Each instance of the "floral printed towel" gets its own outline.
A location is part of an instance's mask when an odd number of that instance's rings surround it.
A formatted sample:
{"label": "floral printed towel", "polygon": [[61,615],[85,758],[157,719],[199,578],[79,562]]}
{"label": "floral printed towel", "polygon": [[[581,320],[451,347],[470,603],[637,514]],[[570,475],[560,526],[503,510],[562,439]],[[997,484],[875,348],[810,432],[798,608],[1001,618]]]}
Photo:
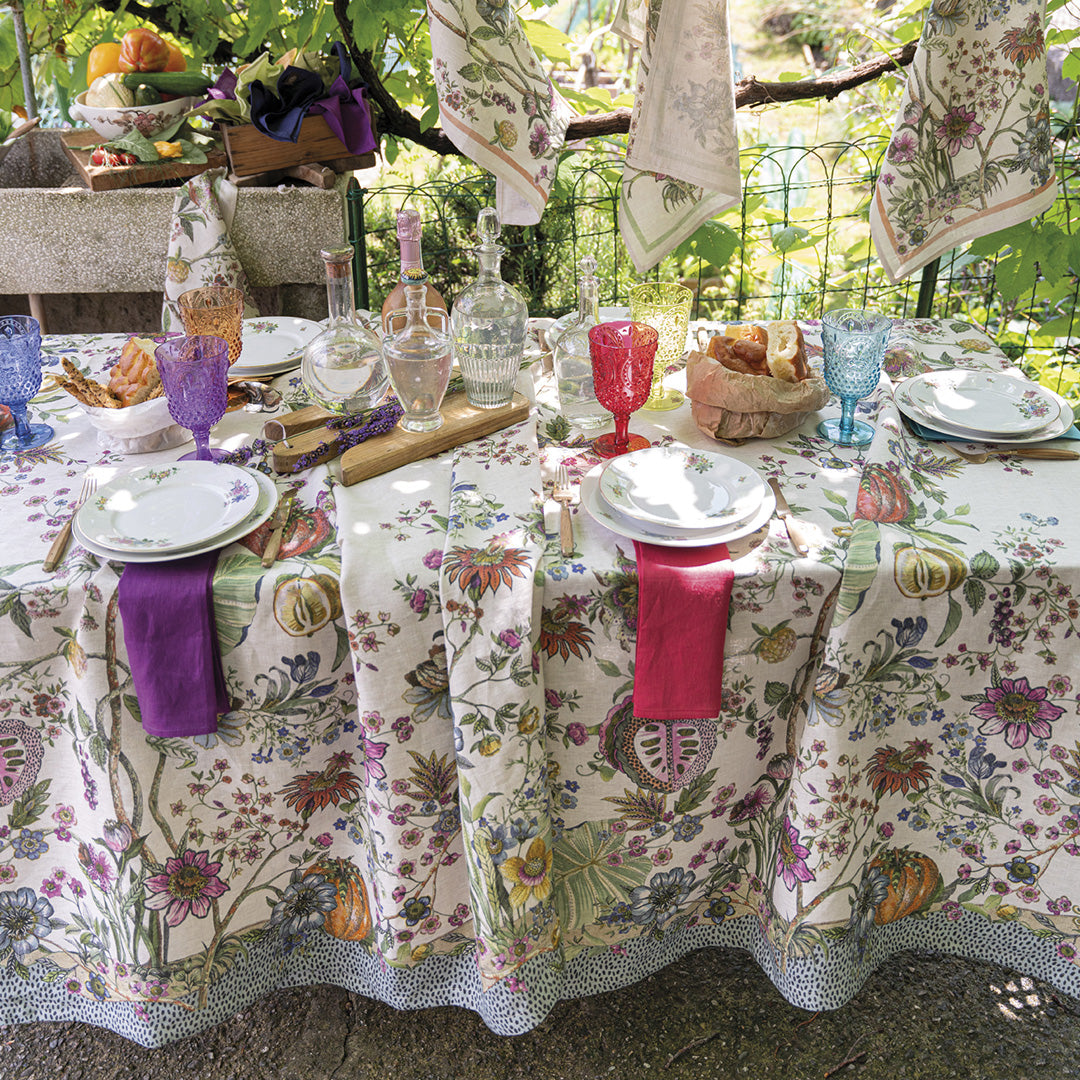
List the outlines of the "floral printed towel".
{"label": "floral printed towel", "polygon": [[871,210],[871,231],[881,263],[892,281],[899,281],[947,251],[967,241],[1036,216],[1052,204],[1057,194],[1049,119],[1045,45],[1043,34],[1044,2],[962,5],[938,0],[929,7],[922,36],[908,79]]}
{"label": "floral printed towel", "polygon": [[500,217],[504,224],[534,224],[540,220],[552,185],[570,111],[541,66],[516,15],[508,5],[494,0],[428,0],[433,66],[442,127],[455,146],[497,178],[497,189],[510,188],[511,193],[498,192]]}
{"label": "floral printed towel", "polygon": [[[217,285],[240,287],[248,297],[249,288],[246,274],[228,234],[236,208],[238,188],[226,179],[226,169],[207,170],[178,187],[174,203],[168,250],[162,321],[162,331],[183,330],[183,325],[176,302],[185,291],[202,286]],[[260,312],[249,298],[245,305],[245,316],[256,316]]]}
{"label": "floral printed towel", "polygon": [[638,617],[634,685],[634,717],[663,721],[717,718],[721,706],[724,648],[734,573],[726,544],[695,548],[669,548],[634,541],[638,578]]}
{"label": "floral printed towel", "polygon": [[[740,200],[741,185],[734,103],[733,75],[726,0],[689,3],[649,0],[641,55],[638,81],[620,199],[620,229],[637,271],[643,274],[711,217]],[[639,0],[630,0],[617,14],[618,31],[632,40],[643,24]]]}

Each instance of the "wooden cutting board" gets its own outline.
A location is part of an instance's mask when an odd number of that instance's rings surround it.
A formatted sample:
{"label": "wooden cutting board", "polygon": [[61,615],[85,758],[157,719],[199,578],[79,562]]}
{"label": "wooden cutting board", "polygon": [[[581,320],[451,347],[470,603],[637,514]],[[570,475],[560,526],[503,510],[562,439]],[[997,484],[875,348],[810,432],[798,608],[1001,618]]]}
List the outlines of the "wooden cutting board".
{"label": "wooden cutting board", "polygon": [[76,130],[63,133],[61,139],[65,153],[75,166],[82,180],[92,191],[113,190],[155,182],[190,178],[212,168],[226,166],[227,158],[223,150],[215,149],[207,153],[207,162],[200,164],[180,163],[164,160],[127,166],[93,166],[90,160],[93,149],[105,141],[99,138],[93,130]]}
{"label": "wooden cutting board", "polygon": [[[287,474],[327,461],[341,454],[341,482],[347,486],[397,468],[402,465],[428,457],[518,423],[528,418],[531,405],[526,397],[516,392],[511,403],[498,409],[482,409],[469,405],[464,390],[446,396],[442,406],[443,425],[431,433],[410,433],[398,427],[342,451],[338,440],[348,436],[348,430],[327,429],[315,409],[303,411],[309,414],[304,418],[320,425],[291,435],[273,447],[272,460],[275,471]],[[293,424],[287,430],[293,433],[298,425]]]}

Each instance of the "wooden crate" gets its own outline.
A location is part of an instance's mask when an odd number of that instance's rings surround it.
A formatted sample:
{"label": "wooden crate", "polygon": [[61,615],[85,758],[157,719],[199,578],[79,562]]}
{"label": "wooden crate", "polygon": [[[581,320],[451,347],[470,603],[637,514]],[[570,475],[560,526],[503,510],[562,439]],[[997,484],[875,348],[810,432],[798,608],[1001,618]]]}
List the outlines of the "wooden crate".
{"label": "wooden crate", "polygon": [[331,129],[322,115],[310,115],[304,118],[297,143],[273,139],[257,130],[253,125],[222,125],[221,129],[231,170],[235,176],[244,177],[314,163],[330,165],[337,172],[373,167],[376,163],[376,154],[352,155]]}
{"label": "wooden crate", "polygon": [[223,167],[226,163],[226,156],[223,151],[215,149],[207,153],[207,162],[200,164],[180,163],[167,159],[128,166],[93,166],[90,160],[93,149],[104,141],[91,130],[78,130],[62,133],[61,140],[65,153],[75,166],[82,180],[92,191],[113,190],[162,181],[186,179],[210,169]]}

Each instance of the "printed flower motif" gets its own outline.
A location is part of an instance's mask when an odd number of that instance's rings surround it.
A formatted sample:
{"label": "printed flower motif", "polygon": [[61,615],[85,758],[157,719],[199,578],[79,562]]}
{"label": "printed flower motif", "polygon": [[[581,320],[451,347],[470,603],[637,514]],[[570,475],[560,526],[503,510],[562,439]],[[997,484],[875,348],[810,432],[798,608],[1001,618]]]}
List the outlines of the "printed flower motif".
{"label": "printed flower motif", "polygon": [[810,854],[810,848],[799,842],[799,832],[792,824],[789,817],[785,815],[778,845],[776,861],[776,873],[783,878],[786,887],[790,891],[795,889],[797,882],[806,882],[814,880],[815,875],[808,867],[805,860]]}
{"label": "printed flower motif", "polygon": [[18,836],[11,839],[11,845],[14,851],[15,858],[25,858],[32,861],[38,859],[41,855],[49,850],[49,845],[44,839],[43,830],[32,830],[24,827]]}
{"label": "printed flower motif", "polygon": [[510,905],[515,909],[523,907],[532,896],[538,901],[543,901],[550,895],[552,888],[551,870],[553,861],[553,851],[549,850],[542,837],[535,837],[529,846],[526,857],[514,856],[507,858],[500,867],[500,871],[508,884],[512,886],[509,897]]}
{"label": "printed flower motif", "polygon": [[1046,687],[1031,688],[1026,677],[1015,679],[1002,679],[1000,685],[989,686],[985,692],[985,700],[972,709],[972,713],[985,721],[978,729],[984,735],[995,735],[1004,732],[1007,744],[1014,749],[1024,747],[1030,735],[1039,738],[1051,738],[1051,723],[1059,718],[1064,710],[1047,700],[1048,692]]}
{"label": "printed flower motif", "polygon": [[497,539],[492,539],[485,548],[454,547],[444,560],[448,580],[452,583],[457,583],[462,590],[475,590],[476,599],[481,598],[489,589],[494,594],[502,583],[512,589],[513,577],[524,578],[528,560],[523,549],[506,549]]}
{"label": "printed flower motif", "polygon": [[171,928],[177,926],[190,914],[202,919],[209,912],[211,899],[221,896],[228,887],[218,876],[221,866],[221,862],[209,862],[207,851],[195,852],[189,849],[179,857],[167,859],[164,871],[147,879],[146,884],[148,895],[144,902],[147,907],[156,910],[167,909],[166,922]]}
{"label": "printed flower motif", "polygon": [[635,923],[659,931],[677,912],[680,906],[687,901],[695,881],[694,873],[677,867],[672,870],[655,874],[647,884],[632,889],[630,893],[632,918]]}
{"label": "printed flower motif", "polygon": [[297,868],[292,871],[289,884],[272,910],[270,921],[271,925],[280,925],[283,939],[290,940],[306,937],[309,932],[322,926],[327,914],[334,911],[338,902],[337,886],[329,881],[321,873],[304,874],[303,869]]}
{"label": "printed flower motif", "polygon": [[103,833],[103,838],[106,845],[114,852],[121,853],[126,850],[133,840],[133,833],[129,825],[111,819],[104,822]]}
{"label": "printed flower motif", "polygon": [[898,750],[890,745],[878,749],[872,756],[870,766],[867,771],[867,778],[879,799],[886,794],[906,794],[910,791],[920,792],[928,788],[932,770],[924,760],[930,750],[930,744],[923,740],[908,740],[907,749]]}
{"label": "printed flower motif", "polygon": [[0,954],[12,949],[17,960],[24,961],[25,957],[39,947],[42,938],[46,937],[52,928],[50,920],[54,909],[47,899],[37,896],[32,889],[24,887],[14,891],[0,892]]}
{"label": "printed flower motif", "polygon": [[983,132],[984,126],[976,122],[974,111],[961,106],[954,106],[945,113],[941,123],[934,132],[941,146],[947,150],[949,156],[954,156],[962,149],[973,149],[975,137]]}
{"label": "printed flower motif", "polygon": [[914,159],[917,149],[917,140],[915,134],[910,131],[900,131],[894,138],[889,147],[887,155],[889,160],[898,164],[906,163]]}
{"label": "printed flower motif", "polygon": [[1041,14],[1033,11],[1028,17],[1023,27],[1014,28],[1005,32],[998,46],[1006,58],[1022,70],[1027,63],[1039,59],[1046,52],[1041,22]]}
{"label": "printed flower motif", "polygon": [[427,896],[412,897],[405,902],[402,908],[398,913],[398,917],[404,918],[407,926],[414,926],[427,917],[431,910],[431,898]]}
{"label": "printed flower motif", "polygon": [[292,658],[282,656],[282,661],[289,669],[292,679],[298,683],[303,683],[313,679],[317,676],[320,660],[320,654],[315,651],[309,651],[306,656],[299,654]]}
{"label": "printed flower motif", "polygon": [[565,661],[569,661],[571,654],[580,659],[591,654],[592,635],[585,624],[573,618],[571,610],[563,604],[558,604],[554,609],[543,608],[541,612],[539,648],[548,658],[553,658],[557,653]]}
{"label": "printed flower motif", "polygon": [[849,921],[849,926],[854,936],[859,960],[863,958],[869,934],[873,927],[877,908],[888,898],[889,880],[885,873],[878,867],[871,866],[867,871],[852,902],[852,909]]}
{"label": "printed flower motif", "polygon": [[90,881],[99,888],[105,892],[112,884],[114,873],[113,866],[107,854],[80,841],[77,851],[78,860],[85,870]]}
{"label": "printed flower motif", "polygon": [[730,823],[737,823],[751,819],[759,814],[770,805],[773,800],[772,792],[764,785],[759,785],[756,789],[746,794],[733,805],[729,817]]}
{"label": "printed flower motif", "polygon": [[414,706],[412,717],[418,722],[437,716],[448,721],[453,719],[450,706],[449,685],[445,647],[439,642],[428,651],[429,659],[422,662],[414,669],[403,676],[411,687],[402,695],[405,701]]}
{"label": "printed flower motif", "polygon": [[1030,885],[1034,884],[1039,868],[1019,855],[1014,857],[1006,867],[1009,880],[1015,882]]}
{"label": "printed flower motif", "polygon": [[713,898],[704,913],[704,917],[708,918],[717,925],[721,924],[725,919],[734,915],[735,911],[734,907],[731,903],[729,898],[725,893],[720,896]]}
{"label": "printed flower motif", "polygon": [[[358,799],[361,793],[359,776],[345,768],[355,762],[351,753],[341,751],[333,755],[324,769],[295,776],[279,793],[286,795],[285,804],[298,812],[305,822],[312,814],[331,805],[337,806],[340,802]],[[368,778],[380,779],[385,777],[385,770],[378,761],[385,753],[387,745],[372,743],[362,735],[361,748],[364,753],[364,763]]]}

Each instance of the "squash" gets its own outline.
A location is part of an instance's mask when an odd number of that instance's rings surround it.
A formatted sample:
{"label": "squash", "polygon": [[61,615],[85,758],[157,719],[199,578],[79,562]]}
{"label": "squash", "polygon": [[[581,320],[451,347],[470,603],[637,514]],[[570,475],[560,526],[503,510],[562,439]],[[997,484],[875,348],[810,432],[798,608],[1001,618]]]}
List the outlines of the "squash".
{"label": "squash", "polygon": [[335,938],[351,941],[363,941],[372,929],[372,920],[365,882],[356,865],[349,859],[336,858],[316,861],[304,873],[304,877],[318,873],[337,889],[337,906],[324,917],[324,930]]}
{"label": "squash", "polygon": [[904,849],[887,849],[872,860],[869,866],[882,872],[888,881],[886,897],[880,902],[875,911],[874,922],[878,925],[885,925],[914,914],[920,914],[928,909],[943,892],[943,884],[938,867],[931,857],[923,853]]}
{"label": "squash", "polygon": [[135,93],[124,84],[123,77],[120,73],[107,73],[96,78],[86,93],[85,102],[88,107],[109,108],[119,108],[130,107],[135,104]]}

